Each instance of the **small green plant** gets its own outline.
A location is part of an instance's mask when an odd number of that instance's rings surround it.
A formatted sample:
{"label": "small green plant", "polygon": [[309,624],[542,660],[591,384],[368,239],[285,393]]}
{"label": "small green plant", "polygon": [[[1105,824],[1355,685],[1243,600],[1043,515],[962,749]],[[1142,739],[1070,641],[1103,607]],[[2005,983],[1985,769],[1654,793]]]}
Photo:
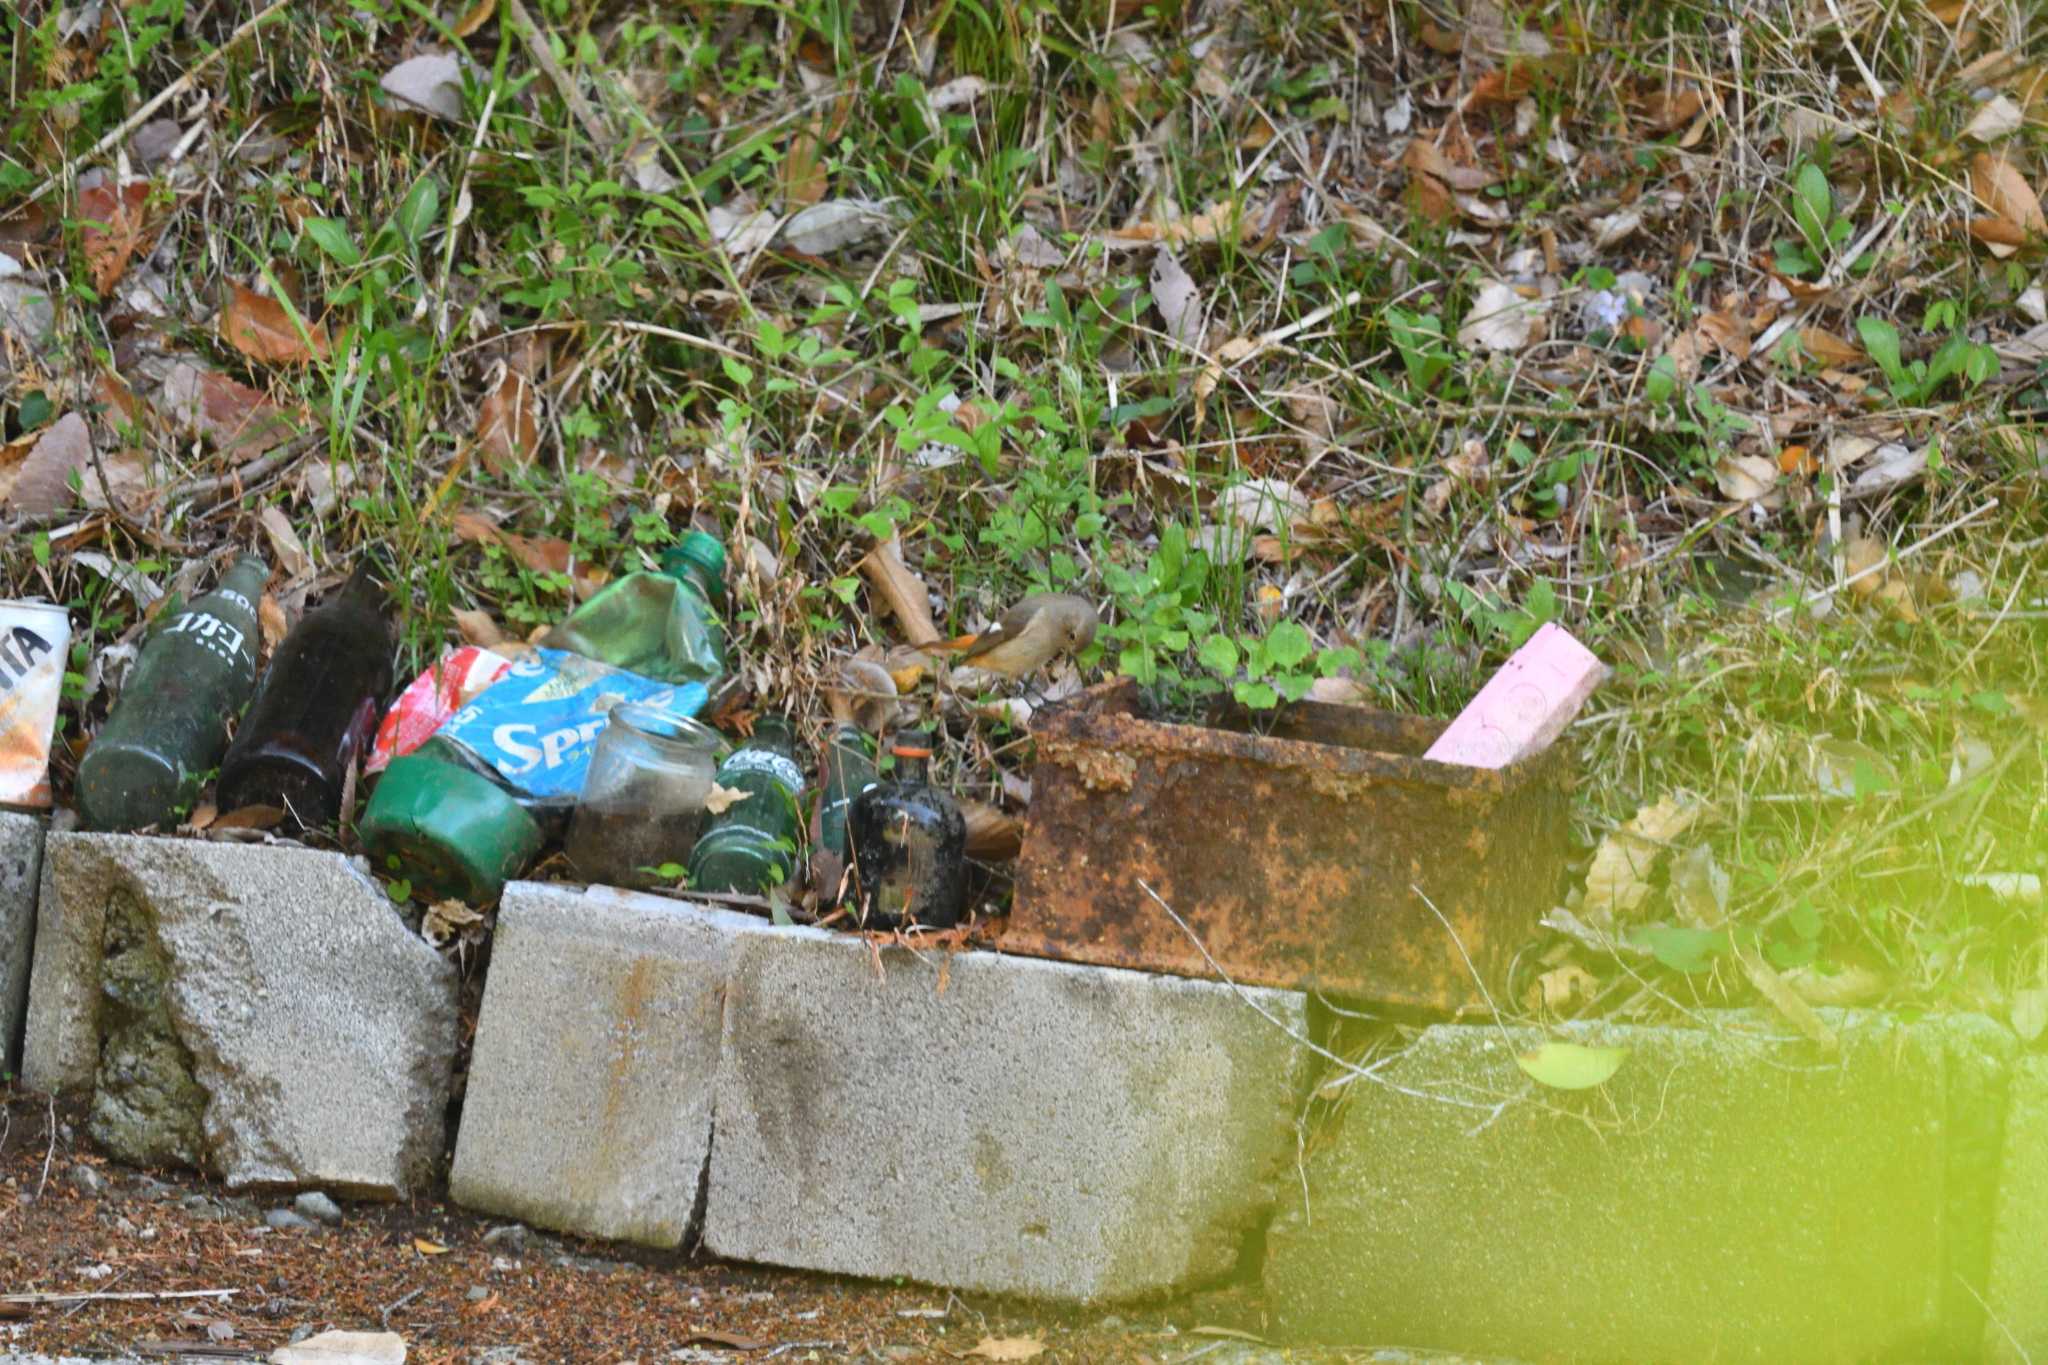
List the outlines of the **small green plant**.
{"label": "small green plant", "polygon": [[[1998,356],[1990,346],[1971,341],[1959,332],[1954,333],[1926,360],[1903,361],[1900,335],[1893,324],[1878,317],[1863,317],[1857,321],[1857,331],[1867,353],[1885,374],[1889,397],[1900,406],[1916,406],[1933,398],[1950,379],[1960,379],[1973,389],[1998,373]],[[1929,330],[1935,329],[1938,304],[1929,309]],[[1951,303],[1943,316],[1953,319],[1956,311]]]}
{"label": "small green plant", "polygon": [[1522,608],[1508,607],[1492,596],[1455,581],[1447,581],[1445,587],[1467,622],[1479,629],[1483,636],[1498,639],[1510,649],[1517,648],[1528,640],[1541,626],[1555,618],[1557,604],[1554,590],[1548,580],[1539,580],[1530,588]]}
{"label": "small green plant", "polygon": [[1410,382],[1418,391],[1427,392],[1457,359],[1457,353],[1446,338],[1441,317],[1436,314],[1424,314],[1397,307],[1388,307],[1384,314],[1391,342],[1400,357]]}
{"label": "small green plant", "polygon": [[[1835,214],[1834,192],[1825,172],[1813,161],[1805,161],[1795,175],[1790,211],[1798,237],[1776,239],[1776,268],[1787,275],[1798,277],[1822,274],[1837,250],[1849,239],[1854,227],[1850,219]],[[1851,268],[1866,269],[1869,253]]]}

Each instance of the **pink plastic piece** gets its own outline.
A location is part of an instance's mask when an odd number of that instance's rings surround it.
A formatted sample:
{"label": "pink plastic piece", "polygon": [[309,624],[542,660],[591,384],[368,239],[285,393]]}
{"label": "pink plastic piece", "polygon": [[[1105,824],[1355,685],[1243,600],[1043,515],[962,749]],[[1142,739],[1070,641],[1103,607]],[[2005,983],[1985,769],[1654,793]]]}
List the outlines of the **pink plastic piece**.
{"label": "pink plastic piece", "polygon": [[1600,682],[1607,676],[1609,668],[1561,627],[1546,623],[1503,665],[1423,756],[1431,760],[1467,766],[1500,768],[1541,751],[1562,733]]}

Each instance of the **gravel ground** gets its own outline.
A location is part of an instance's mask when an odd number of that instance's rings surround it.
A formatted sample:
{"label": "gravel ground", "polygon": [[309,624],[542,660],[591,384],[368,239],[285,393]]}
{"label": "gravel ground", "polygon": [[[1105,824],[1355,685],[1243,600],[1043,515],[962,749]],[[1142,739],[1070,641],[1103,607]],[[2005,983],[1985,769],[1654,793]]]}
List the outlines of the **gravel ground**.
{"label": "gravel ground", "polygon": [[1259,1343],[1261,1307],[1249,1288],[1225,1289],[1169,1304],[1104,1312],[1067,1312],[910,1285],[845,1280],[553,1237],[463,1213],[436,1196],[400,1206],[343,1205],[340,1225],[278,1217],[294,1200],[235,1195],[186,1173],[137,1171],[108,1162],[91,1149],[80,1112],[0,1090],[0,1295],[150,1295],[0,1305],[0,1365],[40,1365],[49,1360],[258,1360],[294,1337],[329,1329],[398,1331],[420,1365],[514,1365],[518,1362],[724,1362],[857,1360],[906,1363],[1001,1359],[1254,1365],[1277,1361],[1420,1360],[1402,1351],[1292,1352]]}

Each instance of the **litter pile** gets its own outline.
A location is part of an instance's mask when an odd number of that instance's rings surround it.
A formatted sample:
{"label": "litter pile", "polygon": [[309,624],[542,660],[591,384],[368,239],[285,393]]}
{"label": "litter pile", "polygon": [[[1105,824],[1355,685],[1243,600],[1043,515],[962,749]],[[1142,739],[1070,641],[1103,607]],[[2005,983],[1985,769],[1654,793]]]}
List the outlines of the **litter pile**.
{"label": "litter pile", "polygon": [[[863,563],[909,640],[891,652],[841,662],[822,718],[757,709],[727,653],[725,548],[715,535],[691,529],[645,567],[606,584],[528,642],[454,648],[390,698],[394,684],[390,597],[364,563],[281,638],[258,679],[259,605],[270,570],[256,553],[236,557],[210,593],[158,616],[123,689],[78,766],[74,803],[87,830],[172,832],[207,827],[334,839],[360,849],[401,898],[485,907],[557,847],[576,880],[715,897],[775,915],[870,932],[946,931],[1008,908],[1001,865],[1019,857],[1021,893],[997,944],[1026,953],[1457,1009],[1480,997],[1551,904],[1564,849],[1564,774],[1549,748],[1606,669],[1561,629],[1545,625],[1448,728],[1340,704],[1302,702],[1265,718],[1222,709],[1195,725],[1146,718],[1128,682],[1083,689],[1070,668],[1058,704],[968,699],[971,689],[1026,684],[1095,636],[1095,605],[1064,593],[1027,597],[984,633],[939,641],[919,584],[891,542]],[[9,602],[8,801],[48,805],[47,758],[66,618],[48,605]],[[950,722],[973,723],[1029,718],[1038,754],[1025,821],[959,798],[931,777]],[[1449,924],[1471,965],[1460,963],[1435,923]],[[928,674],[939,686],[913,704]]]}

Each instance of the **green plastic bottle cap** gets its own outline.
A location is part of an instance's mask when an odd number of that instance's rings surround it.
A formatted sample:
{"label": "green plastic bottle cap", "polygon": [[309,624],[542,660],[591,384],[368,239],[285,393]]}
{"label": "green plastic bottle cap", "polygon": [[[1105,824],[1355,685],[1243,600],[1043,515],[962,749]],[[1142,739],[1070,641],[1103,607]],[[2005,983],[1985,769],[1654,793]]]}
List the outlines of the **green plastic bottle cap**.
{"label": "green plastic bottle cap", "polygon": [[522,872],[543,847],[543,833],[533,817],[506,791],[479,773],[429,755],[412,754],[393,760],[381,779],[358,827],[375,867],[395,871],[427,896],[458,897],[473,905],[497,901],[506,881]]}
{"label": "green plastic bottle cap", "polygon": [[664,552],[660,558],[664,571],[673,572],[683,564],[694,565],[709,574],[722,589],[727,560],[723,544],[717,537],[700,531],[691,531],[675,546]]}

